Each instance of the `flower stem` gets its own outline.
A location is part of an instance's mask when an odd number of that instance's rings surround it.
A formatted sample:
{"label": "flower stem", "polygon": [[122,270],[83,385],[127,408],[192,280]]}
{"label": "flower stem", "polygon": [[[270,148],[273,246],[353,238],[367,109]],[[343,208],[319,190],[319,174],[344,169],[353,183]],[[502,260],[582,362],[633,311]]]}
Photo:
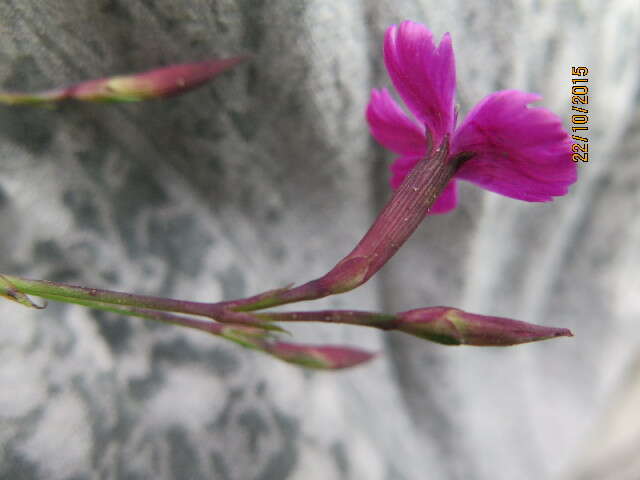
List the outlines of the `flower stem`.
{"label": "flower stem", "polygon": [[377,272],[398,250],[408,239],[422,221],[432,205],[463,163],[471,157],[466,153],[450,159],[448,136],[438,148],[417,164],[391,198],[366,234],[352,251],[324,276],[293,288],[278,290],[243,299],[220,303],[226,308],[241,311],[252,311],[300,301],[312,300],[351,290],[363,284]]}
{"label": "flower stem", "polygon": [[507,318],[474,314],[456,308],[439,306],[416,309],[395,314],[385,314],[374,312],[342,310],[331,310],[311,312],[276,312],[254,313],[255,317],[263,321],[274,322],[316,322],[346,324],[371,327],[383,330],[396,330],[426,340],[447,345],[502,346],[509,346],[554,338],[562,336],[573,336],[572,332],[567,329],[532,324]]}
{"label": "flower stem", "polygon": [[369,352],[356,348],[344,346],[310,345],[278,341],[273,337],[272,333],[285,330],[259,319],[253,325],[225,323],[220,323],[192,318],[161,311],[139,308],[125,308],[90,300],[67,298],[49,294],[45,297],[52,300],[78,304],[86,307],[119,314],[138,317],[202,331],[233,342],[241,346],[270,355],[286,362],[309,368],[328,370],[337,370],[356,366],[372,359],[376,356]]}
{"label": "flower stem", "polygon": [[33,280],[4,274],[0,276],[4,282],[0,284],[0,294],[9,294],[13,291],[45,298],[53,296],[68,299],[85,300],[123,306],[131,306],[141,308],[147,308],[173,312],[180,312],[206,316],[211,316],[211,304],[158,297],[132,294],[108,290],[77,286],[43,280]]}
{"label": "flower stem", "polygon": [[83,305],[93,308],[99,308],[94,305],[110,305],[169,312],[175,312],[207,317],[221,322],[251,324],[257,324],[256,318],[247,313],[234,311],[223,308],[220,304],[198,302],[120,292],[109,290],[77,286],[43,280],[34,280],[8,275],[0,275],[0,295],[28,306],[36,307],[25,295],[33,295],[52,300]]}
{"label": "flower stem", "polygon": [[[289,287],[269,291],[243,299],[213,303],[206,303],[126,293],[64,284],[42,280],[33,280],[7,275],[0,275],[0,295],[30,306],[35,306],[25,295],[31,295],[88,306],[105,304],[168,312],[175,312],[208,317],[220,322],[256,324],[256,317],[248,312],[300,301],[316,299],[354,289],[368,280],[391,258],[413,233],[437,198],[455,174],[459,167],[468,157],[464,155],[450,159],[448,153],[448,138],[445,138],[439,148],[420,161],[393,195],[364,237],[349,254],[324,276],[293,288]],[[362,318],[355,314],[352,318]]]}
{"label": "flower stem", "polygon": [[384,330],[394,330],[397,326],[397,315],[374,312],[349,310],[324,310],[320,311],[304,311],[282,312],[274,312],[254,313],[253,316],[265,322],[314,322],[355,325],[372,327]]}

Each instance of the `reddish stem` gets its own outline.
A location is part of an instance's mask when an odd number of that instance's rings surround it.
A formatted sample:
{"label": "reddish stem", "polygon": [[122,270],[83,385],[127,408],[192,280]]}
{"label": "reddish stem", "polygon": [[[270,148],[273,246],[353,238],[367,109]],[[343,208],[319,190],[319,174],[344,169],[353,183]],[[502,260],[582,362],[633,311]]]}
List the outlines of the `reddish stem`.
{"label": "reddish stem", "polygon": [[223,302],[219,304],[226,308],[241,311],[249,311],[301,301],[317,299],[330,295],[351,290],[363,284],[377,272],[398,250],[408,239],[422,221],[432,205],[463,163],[470,158],[470,154],[464,153],[450,159],[448,137],[445,138],[439,148],[417,164],[391,198],[366,234],[353,250],[332,269],[322,277],[293,288],[233,301]]}

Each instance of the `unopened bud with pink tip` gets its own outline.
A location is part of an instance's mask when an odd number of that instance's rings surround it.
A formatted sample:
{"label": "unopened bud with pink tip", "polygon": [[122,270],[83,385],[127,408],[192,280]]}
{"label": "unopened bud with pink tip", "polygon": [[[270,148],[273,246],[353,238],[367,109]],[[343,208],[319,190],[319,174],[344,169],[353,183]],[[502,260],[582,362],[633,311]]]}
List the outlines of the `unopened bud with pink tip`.
{"label": "unopened bud with pink tip", "polygon": [[532,324],[507,318],[474,314],[456,308],[446,307],[430,307],[398,313],[394,329],[422,338],[439,343],[452,345],[499,346],[507,346],[549,339],[561,336],[574,336],[570,330],[563,328],[550,327]]}
{"label": "unopened bud with pink tip", "polygon": [[366,362],[374,358],[375,354],[351,347],[322,345],[305,345],[280,342],[276,342],[269,345],[266,350],[270,354],[280,359],[303,367],[328,370],[335,370],[349,368]]}
{"label": "unopened bud with pink tip", "polygon": [[315,345],[298,344],[278,341],[272,338],[268,332],[254,327],[243,325],[210,324],[215,326],[215,333],[225,338],[248,348],[265,352],[279,359],[302,367],[326,370],[338,370],[353,367],[366,362],[374,358],[375,354],[359,349],[345,346]]}
{"label": "unopened bud with pink tip", "polygon": [[219,74],[244,61],[247,57],[239,56],[225,59],[212,60],[195,63],[173,65],[140,73],[90,80],[66,87],[35,93],[0,92],[0,103],[13,104],[48,104],[68,99],[102,102],[128,102],[167,97],[177,95],[200,86]]}

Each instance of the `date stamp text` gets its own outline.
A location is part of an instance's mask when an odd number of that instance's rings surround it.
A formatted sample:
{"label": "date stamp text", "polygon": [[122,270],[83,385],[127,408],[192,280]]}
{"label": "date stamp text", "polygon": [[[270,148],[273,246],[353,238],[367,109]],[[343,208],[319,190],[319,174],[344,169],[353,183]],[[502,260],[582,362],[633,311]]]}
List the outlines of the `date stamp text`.
{"label": "date stamp text", "polygon": [[572,113],[571,120],[572,139],[574,143],[572,146],[572,160],[576,162],[580,161],[585,162],[589,162],[589,147],[587,133],[589,129],[588,124],[589,117],[588,116],[589,95],[588,78],[589,71],[587,67],[583,66],[572,67],[571,72],[572,77],[571,94]]}

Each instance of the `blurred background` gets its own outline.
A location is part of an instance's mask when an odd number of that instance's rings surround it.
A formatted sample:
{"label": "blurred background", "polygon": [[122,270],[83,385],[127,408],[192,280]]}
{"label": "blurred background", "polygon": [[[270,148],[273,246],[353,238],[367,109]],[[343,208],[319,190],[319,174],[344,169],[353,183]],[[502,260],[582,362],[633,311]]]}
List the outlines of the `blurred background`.
{"label": "blurred background", "polygon": [[574,330],[575,337],[504,349],[446,347],[403,336],[345,327],[310,325],[294,329],[298,340],[356,345],[382,354],[366,366],[336,374],[305,371],[196,332],[52,303],[43,311],[31,311],[9,302],[0,302],[0,479],[163,478],[241,480],[305,479],[630,480],[640,479],[640,249],[639,79],[640,5],[636,0],[535,2],[531,1],[319,0],[69,0],[57,2],[5,0],[0,3],[0,89],[34,91],[106,75],[142,71],[162,65],[249,53],[253,58],[198,90],[170,100],[124,105],[68,104],[56,109],[0,108],[0,272],[112,289],[206,301],[235,298],[321,275],[352,249],[389,196],[388,168],[393,156],[371,140],[363,114],[371,87],[389,86],[380,53],[386,27],[408,18],[426,24],[437,37],[451,31],[456,55],[460,113],[494,90],[514,88],[543,94],[543,105],[570,121],[571,66],[589,67],[589,163],[579,164],[579,180],[568,196],[547,204],[526,204],[462,185],[460,206],[453,213],[427,219],[409,242],[371,282],[354,292],[307,305],[314,309],[327,307],[395,311],[440,304]]}

